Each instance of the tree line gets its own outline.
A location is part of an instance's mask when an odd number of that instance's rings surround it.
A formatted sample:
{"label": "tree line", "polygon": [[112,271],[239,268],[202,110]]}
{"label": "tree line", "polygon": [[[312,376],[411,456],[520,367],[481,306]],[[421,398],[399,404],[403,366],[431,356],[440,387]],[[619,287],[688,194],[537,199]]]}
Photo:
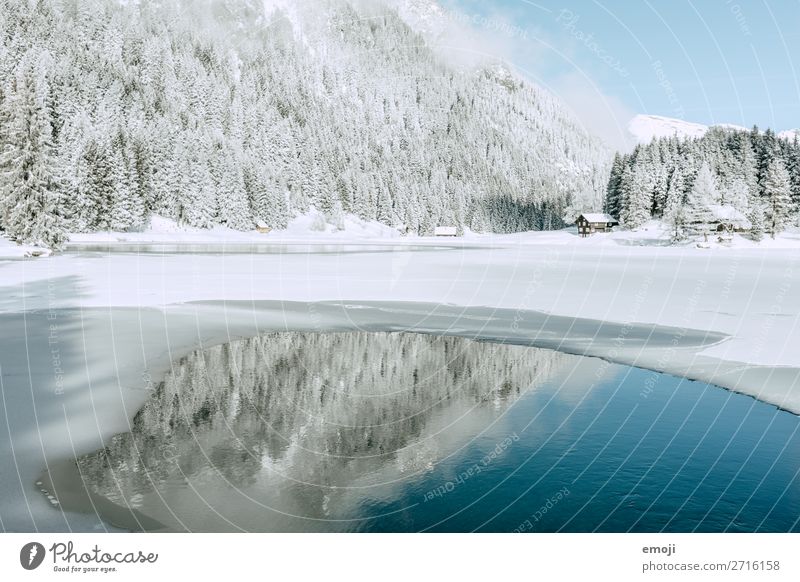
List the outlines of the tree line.
{"label": "tree line", "polygon": [[796,137],[792,140],[778,138],[772,130],[761,131],[757,126],[749,131],[713,127],[700,139],[684,139],[676,137],[654,139],[650,144],[639,145],[630,154],[617,154],[613,161],[605,199],[605,210],[630,228],[636,228],[653,218],[661,218],[671,226],[674,238],[682,239],[714,219],[713,209],[723,207],[728,213],[745,217],[752,226],[752,236],[758,239],[766,232],[773,236],[798,221],[800,214],[800,146]]}

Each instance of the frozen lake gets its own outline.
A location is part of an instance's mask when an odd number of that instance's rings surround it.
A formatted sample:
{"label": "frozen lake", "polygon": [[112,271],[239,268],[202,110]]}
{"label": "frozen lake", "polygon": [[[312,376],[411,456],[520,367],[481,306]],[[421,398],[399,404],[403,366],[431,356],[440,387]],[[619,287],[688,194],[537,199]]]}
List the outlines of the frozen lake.
{"label": "frozen lake", "polygon": [[63,509],[93,513],[124,529],[195,531],[689,531],[798,531],[800,527],[800,417],[707,384],[547,350],[409,333],[275,333],[192,352],[174,367],[134,419],[132,430],[107,440],[105,449],[80,457],[76,468],[55,465],[43,486],[70,500]]}
{"label": "frozen lake", "polygon": [[[779,504],[797,492],[788,472],[797,471],[794,416],[780,411],[800,412],[800,353],[796,349],[800,304],[795,250],[718,250],[639,247],[579,239],[564,233],[535,233],[516,238],[424,240],[274,242],[257,248],[199,241],[199,250],[178,251],[160,242],[129,246],[101,241],[46,259],[0,260],[0,435],[0,528],[9,531],[100,531],[119,519],[110,495],[96,493],[92,502],[103,520],[93,513],[59,511],[34,482],[46,470],[69,483],[71,470],[64,459],[85,458],[131,428],[132,419],[151,399],[155,389],[190,354],[272,333],[415,332],[466,345],[472,339],[503,343],[502,354],[555,350],[588,371],[579,382],[565,381],[587,398],[566,400],[555,375],[530,394],[470,408],[471,428],[439,448],[453,450],[420,470],[404,469],[398,486],[378,496],[380,511],[412,516],[406,529],[438,528],[423,516],[449,516],[443,528],[474,529],[482,524],[459,525],[459,519],[477,516],[483,500],[460,514],[458,496],[493,481],[471,479],[441,499],[424,500],[424,494],[444,486],[507,436],[471,408],[501,414],[505,424],[520,415],[526,422],[509,429],[520,437],[504,456],[518,471],[502,475],[494,491],[525,491],[535,481],[533,497],[540,500],[563,465],[533,464],[540,473],[527,485],[504,489],[532,465],[523,454],[539,460],[602,453],[570,491],[569,499],[592,499],[564,528],[623,528],[634,521],[581,522],[604,495],[618,500],[619,492],[608,487],[577,495],[607,453],[620,451],[618,438],[599,452],[618,428],[626,443],[666,447],[662,461],[687,437],[707,443],[717,433],[728,438],[704,460],[710,472],[697,493],[712,483],[735,483],[720,496],[720,505],[741,488],[740,480],[758,474],[742,502],[759,503],[765,487],[784,487],[763,497]],[[565,430],[583,416],[597,420],[571,429],[580,437],[574,449],[531,437],[533,426],[520,431],[534,417]],[[761,525],[738,516],[731,522],[713,523],[715,508],[699,528],[796,527],[795,516],[776,522],[774,513]],[[501,516],[525,514],[510,507],[484,527],[504,530],[518,527]],[[406,509],[408,491],[422,488],[424,515]],[[343,518],[347,528],[375,522],[354,509]],[[86,495],[58,492],[62,507],[86,504]],[[637,410],[623,425],[600,422],[614,409],[626,419],[634,405]],[[276,485],[282,501],[295,504],[304,495]],[[179,523],[153,523],[142,505],[141,526],[181,528]],[[590,363],[622,379],[595,381]],[[433,427],[438,414],[470,404],[459,399],[422,423]],[[283,456],[261,455],[265,468],[288,463]],[[314,463],[301,456],[289,473],[313,469]],[[538,397],[544,389],[558,396],[542,411]],[[684,481],[681,469],[662,497],[671,496]],[[271,516],[279,528],[298,529],[296,518],[283,521]],[[391,473],[398,461],[383,461],[373,470]],[[401,433],[390,437],[412,443],[420,437]],[[741,474],[732,456],[745,453]],[[486,515],[500,507],[497,500],[482,510]],[[523,384],[525,366],[512,366]],[[660,475],[657,465],[641,483]],[[485,377],[485,390],[492,390],[494,377]],[[584,408],[593,402],[609,406],[596,410]],[[220,525],[192,524],[192,529],[215,528]],[[767,458],[775,466],[752,468]],[[298,438],[316,433],[295,428]],[[791,426],[791,438],[775,428]],[[612,515],[624,513],[628,497]],[[634,450],[629,461],[645,462]],[[759,410],[770,422],[755,422]],[[733,473],[717,474],[724,467],[736,467]],[[340,509],[356,498],[344,496]],[[326,515],[325,526],[339,522]]]}
{"label": "frozen lake", "polygon": [[392,243],[350,244],[315,242],[297,242],[293,243],[238,241],[221,242],[148,242],[126,241],[108,242],[73,242],[68,244],[68,253],[158,254],[163,255],[186,254],[219,256],[228,254],[241,255],[257,254],[276,255],[328,255],[406,252],[457,250],[463,249],[463,245],[448,245],[443,243],[431,244],[390,244]]}

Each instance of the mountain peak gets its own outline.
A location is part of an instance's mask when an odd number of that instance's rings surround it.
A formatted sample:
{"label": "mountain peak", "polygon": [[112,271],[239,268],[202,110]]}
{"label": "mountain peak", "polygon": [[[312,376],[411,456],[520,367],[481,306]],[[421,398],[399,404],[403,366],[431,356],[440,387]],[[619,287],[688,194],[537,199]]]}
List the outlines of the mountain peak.
{"label": "mountain peak", "polygon": [[[733,131],[748,131],[748,128],[735,124],[721,123],[710,126],[674,118],[656,115],[639,114],[633,117],[628,124],[628,131],[638,144],[647,144],[655,138],[674,137],[692,139],[702,138],[712,127]],[[779,139],[793,140],[796,136],[800,138],[800,129],[792,129],[776,133]]]}
{"label": "mountain peak", "polygon": [[663,116],[638,114],[628,123],[628,130],[638,143],[648,143],[654,138],[674,137],[689,138],[701,138],[708,130],[708,126]]}

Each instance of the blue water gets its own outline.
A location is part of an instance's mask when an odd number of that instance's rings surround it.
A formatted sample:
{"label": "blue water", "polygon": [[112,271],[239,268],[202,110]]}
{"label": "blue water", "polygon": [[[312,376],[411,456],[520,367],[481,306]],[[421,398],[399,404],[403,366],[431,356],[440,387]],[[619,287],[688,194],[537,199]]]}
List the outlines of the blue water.
{"label": "blue water", "polygon": [[[711,385],[663,375],[656,391],[643,398],[642,389],[651,372],[614,366],[614,375],[597,385],[576,407],[557,401],[548,392],[526,396],[510,408],[503,429],[480,437],[468,450],[405,489],[401,496],[389,503],[367,504],[363,512],[383,516],[359,525],[359,531],[428,531],[645,532],[800,531],[800,419],[793,414]],[[475,478],[457,480],[470,466],[483,466],[483,459],[504,436],[520,436],[500,459],[491,463]],[[430,493],[443,485],[450,490],[439,496]],[[558,384],[548,386],[556,393]]]}
{"label": "blue water", "polygon": [[548,351],[410,334],[343,333],[339,334],[275,334],[197,353],[180,363],[136,419],[133,432],[117,436],[106,450],[80,459],[86,486],[121,506],[129,506],[162,522],[166,529],[198,531],[551,532],[781,532],[800,531],[800,418],[773,406],[708,384]]}

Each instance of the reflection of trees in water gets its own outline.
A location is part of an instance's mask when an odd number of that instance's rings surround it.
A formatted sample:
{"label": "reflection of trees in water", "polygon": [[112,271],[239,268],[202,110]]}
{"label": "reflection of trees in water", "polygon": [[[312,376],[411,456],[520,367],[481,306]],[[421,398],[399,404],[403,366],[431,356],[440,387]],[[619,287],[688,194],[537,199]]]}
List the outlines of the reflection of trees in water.
{"label": "reflection of trees in water", "polygon": [[[78,460],[87,485],[113,500],[135,502],[136,497],[161,488],[222,478],[240,489],[280,475],[311,485],[346,486],[394,461],[416,471],[431,459],[431,442],[439,437],[420,439],[428,425],[454,407],[465,410],[474,406],[504,409],[535,383],[547,379],[555,367],[572,357],[545,350],[474,342],[467,339],[426,335],[352,332],[348,333],[276,333],[194,352],[178,363],[135,418],[132,432],[115,436],[106,448]],[[323,489],[308,486],[303,505],[323,505]]]}

